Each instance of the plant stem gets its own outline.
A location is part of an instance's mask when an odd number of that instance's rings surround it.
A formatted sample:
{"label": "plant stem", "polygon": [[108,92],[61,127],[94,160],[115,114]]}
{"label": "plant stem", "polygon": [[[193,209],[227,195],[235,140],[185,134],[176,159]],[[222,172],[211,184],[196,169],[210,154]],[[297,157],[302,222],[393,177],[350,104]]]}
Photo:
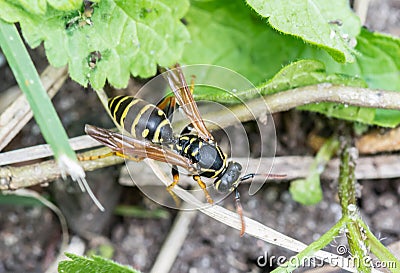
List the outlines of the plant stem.
{"label": "plant stem", "polygon": [[355,174],[354,176],[355,165],[354,158],[350,154],[350,149],[348,145],[349,140],[344,137],[342,138],[341,157],[341,163],[339,167],[339,196],[343,214],[346,216],[349,216],[349,205],[356,205],[355,194]]}
{"label": "plant stem", "polygon": [[[309,245],[302,251],[296,255],[292,257],[286,262],[278,268],[272,271],[271,273],[282,273],[291,272],[307,261],[307,257],[313,257],[314,253],[324,247],[332,241],[334,237],[338,235],[341,230],[345,225],[347,220],[344,216],[329,230],[324,234],[320,238]],[[331,261],[327,260],[321,261],[321,267],[324,261],[336,266],[335,261],[332,257]],[[315,259],[309,258],[308,261],[315,261]]]}
{"label": "plant stem", "polygon": [[374,235],[369,229],[367,225],[360,219],[359,220],[358,218],[357,223],[360,227],[362,227],[368,240],[371,251],[378,259],[384,263],[386,268],[392,272],[395,273],[399,273],[400,271],[400,261],[381,243]]}
{"label": "plant stem", "polygon": [[359,218],[358,211],[356,204],[356,197],[355,195],[356,189],[355,168],[357,156],[357,150],[353,147],[349,147],[349,138],[347,135],[342,138],[341,161],[339,179],[339,197],[343,215],[348,220],[346,223],[347,233],[346,233],[349,245],[351,255],[353,256],[356,266],[359,272],[371,272],[371,267],[364,262],[365,258],[368,254],[368,252],[365,239],[356,220]]}
{"label": "plant stem", "polygon": [[[207,124],[207,128],[211,130],[218,129],[218,125],[230,126],[236,124],[238,119],[242,122],[248,121],[260,116],[265,115],[266,104],[271,113],[286,111],[293,108],[313,103],[326,102],[332,102],[363,107],[367,107],[385,109],[393,109],[400,110],[400,92],[345,86],[334,85],[330,84],[318,84],[315,85],[300,87],[255,99],[246,101],[246,105],[241,104],[230,107],[227,111],[226,109],[211,113],[206,113],[201,116],[205,120],[212,120],[215,124]],[[234,112],[235,116],[231,115],[230,111]]]}

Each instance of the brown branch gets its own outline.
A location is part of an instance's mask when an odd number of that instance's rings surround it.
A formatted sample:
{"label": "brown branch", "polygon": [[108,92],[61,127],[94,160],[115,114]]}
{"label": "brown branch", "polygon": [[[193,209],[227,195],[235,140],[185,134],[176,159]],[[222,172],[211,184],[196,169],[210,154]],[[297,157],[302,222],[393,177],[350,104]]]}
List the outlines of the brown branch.
{"label": "brown branch", "polygon": [[[204,120],[212,120],[214,124],[207,124],[209,129],[217,129],[217,125],[222,125],[225,127],[236,124],[238,119],[242,122],[248,121],[265,115],[267,105],[270,113],[282,112],[296,107],[314,103],[327,102],[331,102],[344,104],[363,107],[400,110],[400,92],[381,90],[376,90],[365,88],[341,86],[324,83],[316,85],[302,87],[266,96],[262,99],[259,98],[248,101],[245,105],[241,104],[231,107],[230,111],[226,110],[205,114],[202,116]],[[235,114],[233,117],[232,112]]]}
{"label": "brown branch", "polygon": [[[13,190],[53,181],[61,177],[61,173],[56,162],[53,160],[49,160],[41,163],[32,164],[20,167],[13,167],[9,166],[0,168],[0,190]],[[109,157],[93,161],[82,161],[80,162],[85,171],[90,171],[101,168],[118,164],[124,162],[124,159],[117,157]],[[77,156],[94,156],[104,154],[110,151],[108,148],[102,148],[79,154]]]}

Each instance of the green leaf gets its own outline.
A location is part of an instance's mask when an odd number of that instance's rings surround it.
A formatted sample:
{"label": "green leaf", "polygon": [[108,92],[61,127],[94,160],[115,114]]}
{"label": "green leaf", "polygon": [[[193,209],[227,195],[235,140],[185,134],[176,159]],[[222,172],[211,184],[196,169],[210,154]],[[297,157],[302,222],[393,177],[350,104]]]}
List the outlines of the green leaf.
{"label": "green leaf", "polygon": [[30,206],[28,207],[37,206],[43,206],[43,204],[36,198],[30,196],[26,196],[10,194],[4,194],[0,193],[0,205],[19,206]]}
{"label": "green leaf", "polygon": [[328,61],[326,54],[316,54],[316,51],[311,54],[306,53],[302,56],[313,56],[325,62],[329,72],[341,73],[351,75],[357,75],[365,80],[370,88],[384,89],[387,90],[400,91],[400,39],[397,37],[371,32],[364,28],[363,28],[360,34],[357,38],[357,45],[356,50],[360,53],[356,58],[356,62],[352,64],[340,65],[336,63]]}
{"label": "green leaf", "polygon": [[372,108],[365,108],[347,105],[345,104],[323,103],[314,104],[306,105],[297,108],[299,109],[316,112],[326,115],[326,116],[346,120],[351,121],[355,121],[372,125],[377,123],[375,121],[376,109]]}
{"label": "green leaf", "polygon": [[[224,0],[212,1],[193,1],[188,13],[185,17],[192,41],[185,49],[182,62],[189,64],[205,63],[219,65],[229,68],[243,75],[256,85],[270,78],[284,66],[305,57],[302,57],[304,50],[309,49],[316,54],[325,53],[323,49],[305,43],[296,37],[282,34],[275,30],[262,18],[252,10],[241,0]],[[355,15],[351,14],[348,19],[344,20],[345,24],[340,28],[347,29]],[[351,33],[352,37],[357,34],[356,30],[360,24],[356,23]],[[348,6],[342,14],[349,14]],[[316,28],[315,23],[307,27]],[[336,63],[330,56],[329,61]],[[332,25],[333,29],[340,26]],[[329,23],[329,18],[325,23]]]}
{"label": "green leaf", "polygon": [[274,77],[258,87],[263,95],[267,95],[276,93],[280,91],[292,89],[299,87],[321,83],[330,83],[340,85],[366,87],[366,83],[362,79],[355,77],[351,77],[344,74],[327,74],[325,66],[322,62],[314,60],[302,60],[293,63],[281,69]]}
{"label": "green leaf", "polygon": [[182,53],[184,44],[188,41],[189,35],[184,25],[179,21],[188,8],[188,0],[177,0],[172,4],[167,0],[137,0],[133,1],[111,0],[103,0],[93,6],[93,12],[90,18],[86,17],[82,9],[68,12],[60,11],[48,6],[45,15],[36,15],[10,1],[0,0],[0,8],[6,10],[7,14],[2,15],[5,20],[12,22],[20,22],[24,37],[31,47],[35,47],[44,42],[46,53],[50,63],[56,67],[68,64],[71,78],[85,86],[89,83],[96,89],[102,88],[107,80],[115,87],[121,88],[126,86],[130,75],[145,77],[153,76],[157,70],[157,65],[164,66],[169,66],[178,61]]}
{"label": "green leaf", "polygon": [[205,63],[218,65],[229,68],[244,76],[256,85],[270,78],[285,65],[294,60],[298,54],[298,48],[304,47],[304,43],[300,40],[289,36],[283,36],[271,28],[241,0],[221,0],[219,1],[193,1],[188,13],[185,17],[191,37],[191,43],[185,49],[182,61],[186,64],[194,64]]}
{"label": "green leaf", "polygon": [[[308,48],[302,52],[303,57],[319,59],[325,63],[329,73],[341,73],[349,75],[356,75],[364,80],[370,88],[396,91],[400,91],[400,39],[390,36],[382,34],[370,32],[363,28],[357,39],[357,45],[356,49],[360,54],[356,56],[356,60],[353,64],[341,65],[331,61],[328,55]],[[336,106],[335,110],[330,109],[333,104],[320,104],[319,107],[315,105],[303,107],[301,108],[313,111],[321,112],[333,117],[342,118],[341,111],[347,112],[347,117],[354,116],[357,112],[357,116],[363,118],[345,118],[349,120],[356,120],[373,125],[377,125],[387,127],[394,127],[400,124],[400,111],[394,110],[360,108],[362,109],[344,106]],[[352,108],[353,114],[348,114]]]}
{"label": "green leaf", "polygon": [[319,203],[323,199],[323,195],[320,183],[320,174],[313,172],[305,179],[299,179],[291,182],[290,186],[289,191],[293,199],[294,200],[304,205],[311,205]]}
{"label": "green leaf", "polygon": [[47,0],[50,5],[54,8],[58,10],[61,10],[66,11],[79,9],[82,6],[83,0]]}
{"label": "green leaf", "polygon": [[257,13],[266,18],[272,27],[281,32],[299,37],[304,41],[322,48],[328,52],[335,60],[342,63],[354,61],[354,38],[359,33],[361,25],[359,19],[352,11],[347,0],[336,0],[338,1],[324,0],[315,1],[313,0],[294,0],[290,1],[270,0],[247,0],[247,2]]}
{"label": "green leaf", "polygon": [[289,190],[294,200],[305,205],[310,205],[318,203],[322,198],[322,192],[320,184],[320,175],[324,170],[326,165],[332,157],[336,152],[339,147],[339,141],[333,138],[324,143],[324,144],[318,152],[310,169],[308,176],[304,179],[299,179],[291,182]]}
{"label": "green leaf", "polygon": [[[224,90],[210,87],[196,86],[194,95],[197,100],[204,100],[209,99],[223,103],[238,103],[236,96],[241,100],[246,100],[254,98],[260,95],[270,95],[279,92],[299,87],[321,83],[328,83],[351,86],[366,87],[366,83],[362,79],[341,74],[327,74],[324,63],[314,60],[299,60],[301,61],[294,62],[282,68],[274,77],[262,84],[258,85],[256,89],[242,90],[233,90],[229,93]],[[221,76],[219,80],[223,81],[225,79]],[[226,81],[231,81],[229,77]]]}
{"label": "green leaf", "polygon": [[[363,28],[357,39],[355,62],[351,64],[340,64],[333,60],[331,56],[322,49],[308,45],[292,36],[286,35],[281,35],[271,28],[242,2],[238,0],[227,1],[194,1],[186,17],[192,40],[191,45],[185,48],[183,59],[186,64],[206,63],[224,66],[233,70],[244,76],[257,86],[263,88],[266,94],[282,91],[297,86],[322,82],[334,82],[338,84],[357,86],[365,86],[363,81],[367,83],[370,88],[375,88],[400,91],[400,52],[399,39],[381,34],[371,33]],[[367,124],[394,127],[400,123],[400,111],[362,108],[335,104],[322,103],[301,108],[305,110],[320,112],[329,116],[354,121],[359,121]],[[208,99],[231,103],[238,102],[220,90],[196,87],[195,94],[196,99]],[[318,60],[326,66],[326,72],[318,70],[319,64],[303,64],[295,62],[300,59],[311,59]],[[251,98],[255,94],[244,94],[246,90],[237,90],[242,98]],[[344,23],[342,28],[346,27]]]}
{"label": "green leaf", "polygon": [[400,123],[400,111],[396,110],[376,109],[376,110],[373,122],[370,123],[373,124],[384,127],[389,127],[393,128],[398,126]]}
{"label": "green leaf", "polygon": [[169,218],[169,214],[166,210],[162,209],[149,210],[147,209],[136,206],[120,205],[119,205],[114,209],[114,214],[127,217],[131,217],[147,219],[165,219]]}
{"label": "green leaf", "polygon": [[58,270],[59,273],[75,273],[79,272],[92,273],[140,273],[139,271],[135,270],[128,266],[124,266],[112,261],[103,258],[98,256],[92,256],[91,258],[83,257],[74,254],[66,253],[65,255],[72,260],[62,261],[59,263]]}
{"label": "green leaf", "polygon": [[87,256],[91,257],[95,255],[100,256],[103,258],[110,259],[113,257],[115,251],[114,247],[110,244],[105,243],[98,246],[87,251]]}
{"label": "green leaf", "polygon": [[[21,10],[25,10],[28,13],[38,15],[45,15],[48,5],[47,4],[58,10],[66,11],[79,9],[82,6],[83,0],[12,0],[14,1],[6,0],[0,0],[0,7],[6,6],[10,4]],[[4,20],[4,16],[9,16],[9,14],[2,13],[1,16]],[[3,12],[5,10],[1,9]]]}
{"label": "green leaf", "polygon": [[[13,2],[15,3],[14,4],[31,13],[36,14],[44,14],[46,10],[46,6],[47,6],[46,0],[32,0],[34,1],[26,0],[17,0]],[[6,0],[2,0],[1,2],[6,2]],[[2,11],[4,10],[2,9],[1,9]]]}
{"label": "green leaf", "polygon": [[192,38],[191,44],[184,49],[183,61],[187,64],[205,63],[219,65],[229,68],[241,74],[257,85],[272,77],[284,66],[301,59],[315,59],[324,63],[329,74],[334,73],[345,74],[351,77],[358,77],[366,81],[371,88],[380,88],[388,90],[400,90],[399,63],[399,39],[378,33],[371,33],[363,28],[357,37],[356,56],[355,62],[351,64],[340,64],[336,62],[323,50],[306,44],[300,40],[288,35],[281,35],[270,27],[252,11],[240,0],[223,0],[217,1],[212,0],[208,1],[193,1],[189,11],[185,17],[188,23],[188,29]]}

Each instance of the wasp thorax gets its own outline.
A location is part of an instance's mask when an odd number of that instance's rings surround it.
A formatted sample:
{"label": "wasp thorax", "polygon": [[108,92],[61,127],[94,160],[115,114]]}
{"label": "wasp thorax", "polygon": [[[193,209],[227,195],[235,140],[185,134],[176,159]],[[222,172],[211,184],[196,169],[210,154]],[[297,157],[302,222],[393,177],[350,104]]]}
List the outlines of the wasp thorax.
{"label": "wasp thorax", "polygon": [[232,191],[237,187],[240,175],[241,175],[242,166],[239,163],[235,162],[229,162],[227,167],[224,173],[215,181],[214,185],[215,189],[219,191],[220,192],[227,192]]}
{"label": "wasp thorax", "polygon": [[198,164],[204,169],[210,169],[217,170],[221,168],[223,163],[218,154],[217,149],[213,146],[206,143],[199,148],[198,159]]}
{"label": "wasp thorax", "polygon": [[216,145],[212,145],[199,138],[197,135],[191,134],[179,136],[178,144],[177,142],[176,146],[176,150],[182,155],[190,159],[194,163],[196,164],[198,173],[202,176],[210,178],[218,177],[222,173],[225,168],[226,156],[222,151],[220,147]]}

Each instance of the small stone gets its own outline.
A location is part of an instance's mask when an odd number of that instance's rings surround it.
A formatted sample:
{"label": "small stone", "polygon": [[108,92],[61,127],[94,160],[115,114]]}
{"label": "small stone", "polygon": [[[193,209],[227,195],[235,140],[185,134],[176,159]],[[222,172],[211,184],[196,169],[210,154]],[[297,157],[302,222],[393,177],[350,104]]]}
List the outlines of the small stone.
{"label": "small stone", "polygon": [[386,208],[390,208],[394,206],[394,205],[398,203],[397,197],[393,194],[389,192],[382,194],[378,199],[378,203],[382,206]]}
{"label": "small stone", "polygon": [[374,215],[372,220],[373,222],[373,226],[374,226],[376,230],[385,231],[397,234],[400,234],[400,231],[398,227],[398,223],[400,222],[400,206],[396,205],[398,206],[394,206],[389,209],[380,211]]}

